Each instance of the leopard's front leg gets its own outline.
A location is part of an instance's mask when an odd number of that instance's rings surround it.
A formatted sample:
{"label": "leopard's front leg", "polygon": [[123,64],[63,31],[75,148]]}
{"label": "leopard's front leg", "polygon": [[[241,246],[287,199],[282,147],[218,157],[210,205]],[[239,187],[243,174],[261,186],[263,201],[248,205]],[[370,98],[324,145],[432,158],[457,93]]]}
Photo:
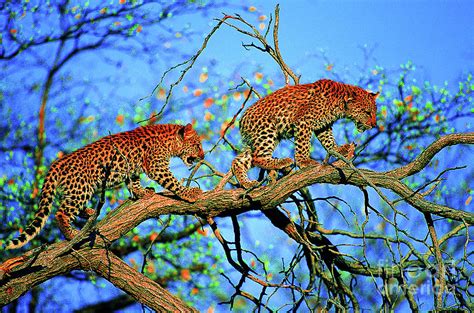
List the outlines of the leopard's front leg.
{"label": "leopard's front leg", "polygon": [[167,189],[175,194],[182,199],[190,202],[194,202],[199,199],[203,192],[199,188],[195,187],[191,187],[191,188],[181,185],[179,181],[174,177],[169,168],[169,160],[162,158],[153,158],[146,161],[148,166],[145,169],[147,176],[157,182],[163,187]]}
{"label": "leopard's front leg", "polygon": [[316,133],[318,139],[328,153],[323,163],[328,163],[330,155],[330,151],[335,151],[341,154],[346,158],[350,159],[354,156],[354,152],[355,144],[345,144],[341,146],[337,146],[333,134],[332,129],[330,126]]}
{"label": "leopard's front leg", "polygon": [[311,143],[312,129],[305,124],[301,123],[296,126],[295,141],[295,157],[296,163],[298,167],[303,168],[309,166],[320,165],[320,163],[315,160],[311,159],[310,154],[310,147]]}
{"label": "leopard's front leg", "polygon": [[143,198],[154,194],[154,192],[153,188],[149,187],[145,188],[140,184],[140,176],[136,174],[131,174],[127,186],[131,194],[131,198],[134,200]]}

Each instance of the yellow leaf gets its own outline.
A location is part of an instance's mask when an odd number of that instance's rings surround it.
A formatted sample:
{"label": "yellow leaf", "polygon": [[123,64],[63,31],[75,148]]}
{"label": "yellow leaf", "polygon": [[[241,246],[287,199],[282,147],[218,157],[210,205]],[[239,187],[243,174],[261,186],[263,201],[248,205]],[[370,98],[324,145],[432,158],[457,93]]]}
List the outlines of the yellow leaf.
{"label": "yellow leaf", "polygon": [[199,82],[204,83],[206,81],[207,81],[208,78],[208,74],[206,73],[201,73],[199,78]]}

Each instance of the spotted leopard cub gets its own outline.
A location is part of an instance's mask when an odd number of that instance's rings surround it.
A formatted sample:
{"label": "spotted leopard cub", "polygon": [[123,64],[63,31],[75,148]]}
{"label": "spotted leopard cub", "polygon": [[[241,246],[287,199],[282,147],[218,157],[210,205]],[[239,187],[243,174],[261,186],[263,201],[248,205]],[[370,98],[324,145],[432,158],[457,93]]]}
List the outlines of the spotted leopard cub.
{"label": "spotted leopard cub", "polygon": [[327,151],[333,150],[352,158],[353,146],[348,144],[341,146],[336,145],[332,131],[332,126],[335,121],[342,118],[348,118],[353,121],[360,132],[376,126],[376,101],[378,94],[366,91],[359,87],[324,79],[310,84],[287,86],[259,100],[245,111],[240,121],[240,131],[244,141],[247,146],[242,153],[235,158],[232,164],[232,170],[241,185],[246,188],[256,185],[257,181],[250,181],[247,176],[248,170],[253,166],[268,170],[279,170],[289,167],[294,161],[290,158],[277,159],[272,157],[275,147],[281,139],[295,138],[295,155],[296,163],[300,168],[320,163],[310,158],[310,145],[313,132]]}
{"label": "spotted leopard cub", "polygon": [[38,209],[32,222],[19,237],[6,243],[6,249],[15,249],[23,246],[36,236],[43,227],[50,213],[51,207],[56,195],[61,195],[61,201],[56,216],[60,229],[66,238],[70,240],[79,232],[71,226],[71,222],[76,216],[90,217],[95,211],[85,206],[92,196],[105,188],[111,188],[125,182],[134,198],[140,198],[154,191],[141,187],[139,179],[140,173],[145,173],[148,177],[186,201],[195,202],[203,192],[198,188],[190,188],[182,186],[169,170],[170,157],[179,157],[188,166],[197,161],[204,158],[204,154],[199,136],[190,124],[184,126],[169,124],[140,127],[134,130],[107,136],[53,162],[44,182]]}

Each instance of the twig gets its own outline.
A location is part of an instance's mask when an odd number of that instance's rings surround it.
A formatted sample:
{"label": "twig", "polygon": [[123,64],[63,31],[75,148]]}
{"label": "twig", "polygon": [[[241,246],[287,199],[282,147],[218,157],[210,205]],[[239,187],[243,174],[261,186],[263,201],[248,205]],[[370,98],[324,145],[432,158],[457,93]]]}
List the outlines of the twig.
{"label": "twig", "polygon": [[187,60],[172,67],[163,73],[159,83],[153,88],[152,94],[161,86],[165,78],[169,72],[184,65],[188,64],[182,71],[181,69],[181,74],[175,82],[171,83],[164,102],[159,112],[153,115],[147,119],[137,122],[142,123],[155,118],[160,118],[171,97],[174,87],[178,85],[183,79],[186,74],[193,66],[197,59],[207,46],[208,42],[212,36],[228,18],[233,18],[227,15],[220,19],[217,25],[213,27],[213,28],[204,39],[200,49],[193,56]]}

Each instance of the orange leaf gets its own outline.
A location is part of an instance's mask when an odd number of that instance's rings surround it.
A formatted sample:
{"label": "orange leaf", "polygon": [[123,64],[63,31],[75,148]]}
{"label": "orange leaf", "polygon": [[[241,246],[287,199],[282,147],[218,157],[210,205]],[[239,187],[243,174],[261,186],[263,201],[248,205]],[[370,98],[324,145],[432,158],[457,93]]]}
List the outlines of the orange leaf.
{"label": "orange leaf", "polygon": [[126,0],[119,0],[119,4],[125,4],[126,2]]}
{"label": "orange leaf", "polygon": [[235,101],[239,101],[241,98],[241,93],[239,92],[234,92],[233,97],[233,98]]}
{"label": "orange leaf", "polygon": [[327,71],[331,71],[333,69],[334,65],[335,64],[328,64],[327,66],[326,64],[326,69]]}
{"label": "orange leaf", "polygon": [[212,120],[213,116],[213,114],[208,111],[205,113],[204,119],[205,121],[209,121]]}
{"label": "orange leaf", "polygon": [[214,102],[215,101],[211,98],[207,98],[204,102],[204,107],[207,108],[211,107]]}
{"label": "orange leaf", "polygon": [[166,96],[166,92],[164,88],[160,88],[158,91],[157,96],[156,94],[157,99],[163,100],[163,98],[164,100]]}
{"label": "orange leaf", "polygon": [[187,281],[191,280],[191,275],[189,269],[182,269],[181,272],[181,276],[182,280]]}
{"label": "orange leaf", "polygon": [[10,34],[15,35],[17,34],[17,30],[15,29],[10,29]]}
{"label": "orange leaf", "polygon": [[255,12],[257,10],[255,6],[251,6],[248,8],[249,12]]}
{"label": "orange leaf", "polygon": [[472,196],[470,196],[466,199],[465,204],[466,206],[470,204],[472,200]]}
{"label": "orange leaf", "polygon": [[158,236],[158,233],[154,232],[150,235],[150,241],[155,241]]}
{"label": "orange leaf", "polygon": [[404,98],[405,102],[411,102],[413,98],[413,96],[411,95],[409,95]]}
{"label": "orange leaf", "polygon": [[156,111],[152,111],[150,115],[150,117],[148,121],[148,125],[152,125],[156,123],[157,122],[157,118]]}
{"label": "orange leaf", "polygon": [[136,236],[133,236],[132,241],[137,242],[141,241],[140,240],[140,237],[138,235],[134,235]]}
{"label": "orange leaf", "polygon": [[212,306],[211,306],[207,309],[207,313],[214,313],[215,312],[215,308]]}
{"label": "orange leaf", "polygon": [[201,96],[203,92],[202,93],[202,89],[195,89],[193,93],[194,96],[196,97]]}
{"label": "orange leaf", "polygon": [[39,190],[36,186],[33,190],[32,195],[31,193],[31,198],[33,199],[37,197],[39,193]]}
{"label": "orange leaf", "polygon": [[207,236],[207,229],[200,228],[197,230],[197,234],[198,233],[203,236]]}
{"label": "orange leaf", "polygon": [[199,290],[199,289],[195,287],[195,289],[194,287],[191,291],[191,295],[195,295],[198,294]]}
{"label": "orange leaf", "polygon": [[149,273],[153,273],[155,272],[155,268],[154,263],[151,262],[147,264],[147,272]]}
{"label": "orange leaf", "polygon": [[249,95],[250,91],[251,90],[248,89],[244,90],[243,94],[245,99],[247,99]]}
{"label": "orange leaf", "polygon": [[119,114],[118,116],[117,114],[116,120],[117,124],[118,124],[122,126],[124,123],[124,116],[123,114]]}
{"label": "orange leaf", "polygon": [[143,29],[142,25],[138,25],[136,29],[136,32],[139,33],[143,30]]}

